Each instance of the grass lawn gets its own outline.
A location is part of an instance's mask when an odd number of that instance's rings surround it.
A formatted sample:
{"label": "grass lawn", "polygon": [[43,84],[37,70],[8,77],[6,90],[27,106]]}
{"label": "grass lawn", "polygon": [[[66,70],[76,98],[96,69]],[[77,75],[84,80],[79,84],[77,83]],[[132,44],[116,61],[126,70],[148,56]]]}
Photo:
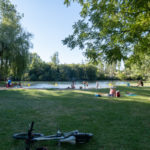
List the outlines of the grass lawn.
{"label": "grass lawn", "polygon": [[[94,97],[95,90],[48,90],[20,89],[0,90],[0,150],[24,150],[24,141],[16,141],[12,139],[13,132],[14,133],[25,131],[28,129],[28,126],[31,121],[35,121],[35,132],[40,132],[46,135],[52,134],[56,133],[57,129],[64,131],[68,131],[76,129],[83,132],[90,132],[94,134],[93,139],[89,143],[82,145],[77,145],[63,144],[60,148],[55,141],[47,141],[35,143],[32,149],[35,150],[35,147],[40,146],[46,146],[50,150],[120,150],[150,150],[150,87],[117,87],[121,92],[121,98],[101,97]],[[132,92],[138,96],[125,96],[125,92]],[[106,93],[109,89],[103,89],[98,91]]]}

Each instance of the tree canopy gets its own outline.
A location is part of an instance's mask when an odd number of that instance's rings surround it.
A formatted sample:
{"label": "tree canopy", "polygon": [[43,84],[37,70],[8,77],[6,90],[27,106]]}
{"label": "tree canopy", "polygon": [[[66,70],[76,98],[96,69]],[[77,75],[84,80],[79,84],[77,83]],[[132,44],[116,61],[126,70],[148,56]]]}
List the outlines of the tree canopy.
{"label": "tree canopy", "polygon": [[19,14],[16,9],[14,5],[8,0],[0,0],[0,78],[6,78],[10,75],[14,75],[17,77],[15,78],[20,78],[22,75],[27,66],[28,58],[28,53],[29,49],[32,45],[30,42],[30,37],[31,39],[32,35],[24,30],[21,25],[20,22],[22,15]]}
{"label": "tree canopy", "polygon": [[150,0],[65,0],[64,3],[68,6],[73,2],[77,2],[83,7],[80,13],[81,19],[76,22],[73,26],[73,34],[69,36],[63,40],[63,44],[73,49],[78,46],[81,49],[85,50],[85,55],[93,61],[104,60],[108,62],[115,62],[128,59],[128,58],[141,63],[140,60],[144,58],[140,56],[143,54],[150,57]]}

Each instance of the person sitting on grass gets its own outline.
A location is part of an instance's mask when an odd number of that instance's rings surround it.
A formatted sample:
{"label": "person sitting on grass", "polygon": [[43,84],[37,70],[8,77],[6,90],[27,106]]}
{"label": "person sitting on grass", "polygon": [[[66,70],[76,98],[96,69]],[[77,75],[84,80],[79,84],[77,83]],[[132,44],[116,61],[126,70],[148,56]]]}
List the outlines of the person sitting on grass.
{"label": "person sitting on grass", "polygon": [[19,81],[19,84],[18,84],[20,88],[22,88],[21,81]]}
{"label": "person sitting on grass", "polygon": [[114,96],[112,97],[116,96],[116,89],[113,87],[110,88],[109,96]]}
{"label": "person sitting on grass", "polygon": [[140,80],[137,86],[139,86],[143,87],[144,85],[143,81],[141,80]]}
{"label": "person sitting on grass", "polygon": [[8,79],[8,87],[11,87],[11,79]]}

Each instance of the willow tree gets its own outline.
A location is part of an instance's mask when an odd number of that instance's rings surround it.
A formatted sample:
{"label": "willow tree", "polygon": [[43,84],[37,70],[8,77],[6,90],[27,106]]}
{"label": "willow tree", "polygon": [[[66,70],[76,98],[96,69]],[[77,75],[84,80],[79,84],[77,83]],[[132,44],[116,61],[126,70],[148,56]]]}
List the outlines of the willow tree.
{"label": "willow tree", "polygon": [[30,40],[31,36],[31,34],[25,31],[24,30],[21,25],[20,22],[20,21],[22,17],[17,11],[14,5],[8,0],[0,0],[0,72],[1,78],[5,79],[7,77],[10,75],[12,75],[16,77],[17,78],[21,78],[22,75],[27,65],[28,57],[28,53],[29,49],[31,46]]}
{"label": "willow tree", "polygon": [[82,18],[73,25],[73,34],[70,35],[63,40],[63,44],[66,45],[72,49],[76,47],[85,50],[85,55],[89,58],[94,61],[98,61],[100,59],[106,60],[108,62],[115,62],[123,60],[133,58],[136,62],[141,60],[138,59],[139,56],[141,59],[145,58],[140,55],[149,55],[150,59],[150,1],[148,0],[65,0],[64,3],[68,6],[72,2],[77,2],[81,5],[82,9],[80,13],[81,17]]}

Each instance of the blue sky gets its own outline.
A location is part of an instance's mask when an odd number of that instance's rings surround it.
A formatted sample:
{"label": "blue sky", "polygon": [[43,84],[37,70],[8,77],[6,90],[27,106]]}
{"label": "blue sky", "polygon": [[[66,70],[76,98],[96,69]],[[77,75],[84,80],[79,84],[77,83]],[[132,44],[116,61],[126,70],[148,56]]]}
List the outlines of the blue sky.
{"label": "blue sky", "polygon": [[33,49],[30,50],[30,52],[37,52],[44,61],[48,62],[50,61],[50,57],[57,51],[59,52],[59,57],[60,63],[68,63],[66,64],[75,63],[80,63],[85,60],[84,55],[83,57],[82,51],[77,49],[71,50],[62,44],[61,40],[62,40],[70,34],[72,34],[72,25],[80,18],[79,13],[81,9],[79,5],[75,3],[70,6],[71,7],[67,7],[63,4],[63,0],[11,0],[11,2],[17,6],[17,11],[24,14],[24,16],[21,21],[23,27],[29,32],[33,34],[33,38],[32,41],[33,45]]}

